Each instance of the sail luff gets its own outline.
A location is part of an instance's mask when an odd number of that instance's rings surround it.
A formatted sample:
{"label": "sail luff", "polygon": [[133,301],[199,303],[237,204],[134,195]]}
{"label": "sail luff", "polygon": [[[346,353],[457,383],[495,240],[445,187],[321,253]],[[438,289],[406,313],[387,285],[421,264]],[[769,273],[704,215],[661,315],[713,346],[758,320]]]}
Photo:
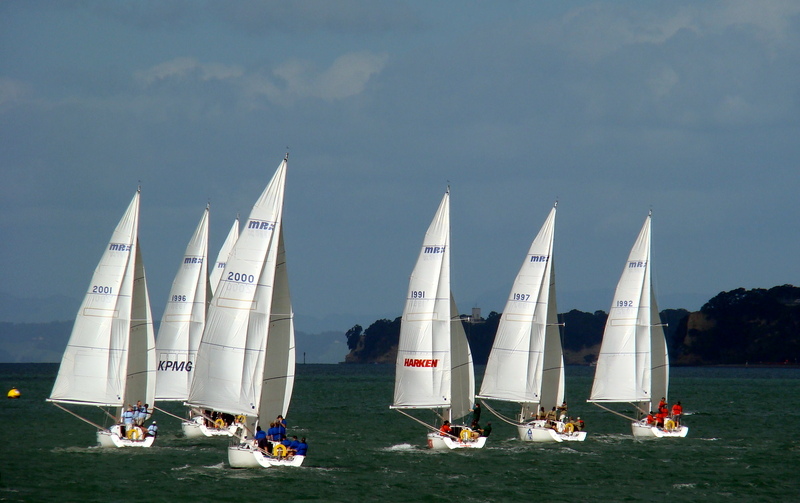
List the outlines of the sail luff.
{"label": "sail luff", "polygon": [[192,368],[205,324],[208,288],[207,261],[209,218],[209,209],[207,206],[186,248],[172,285],[159,328],[157,343],[158,375],[156,396],[158,400],[171,401],[185,401],[188,396],[192,375]]}
{"label": "sail luff", "polygon": [[446,192],[427,231],[415,266],[411,275],[402,318],[398,349],[393,408],[448,408],[450,404],[451,365],[450,352],[450,310],[449,215],[449,192]]}
{"label": "sail luff", "polygon": [[96,268],[76,318],[49,400],[57,402],[78,403],[117,407],[122,407],[127,361],[123,358],[128,346],[127,341],[130,328],[130,308],[119,304],[120,296],[130,301],[133,285],[134,254],[136,247],[140,195],[137,191],[114,231]]}

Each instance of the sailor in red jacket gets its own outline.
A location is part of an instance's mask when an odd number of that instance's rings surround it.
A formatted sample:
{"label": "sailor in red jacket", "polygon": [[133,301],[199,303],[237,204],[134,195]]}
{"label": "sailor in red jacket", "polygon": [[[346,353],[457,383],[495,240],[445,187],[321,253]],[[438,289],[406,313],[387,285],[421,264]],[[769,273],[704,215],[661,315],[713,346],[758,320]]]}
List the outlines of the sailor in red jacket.
{"label": "sailor in red jacket", "polygon": [[676,425],[680,425],[680,421],[682,414],[682,408],[681,403],[679,400],[677,403],[672,406],[672,417],[676,424]]}

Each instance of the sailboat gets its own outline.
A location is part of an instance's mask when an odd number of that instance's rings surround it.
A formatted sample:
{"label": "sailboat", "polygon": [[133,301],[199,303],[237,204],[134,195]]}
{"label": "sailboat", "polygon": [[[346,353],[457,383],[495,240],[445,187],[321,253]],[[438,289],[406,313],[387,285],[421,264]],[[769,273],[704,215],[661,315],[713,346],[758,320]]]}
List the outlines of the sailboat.
{"label": "sailboat", "polygon": [[632,403],[641,417],[652,410],[660,397],[668,397],[669,359],[663,327],[661,323],[651,278],[651,224],[652,212],[647,217],[635,243],[632,248],[616,289],[605,328],[589,402],[632,421],[632,432],[635,438],[686,437],[689,428],[671,421],[665,422],[665,428],[647,424],[645,420],[628,417],[601,404],[608,403]]}
{"label": "sailboat", "polygon": [[[78,313],[60,365],[58,374],[48,401],[96,428],[98,444],[102,447],[151,447],[156,436],[147,436],[145,430],[139,426],[120,424],[123,408],[141,401],[154,407],[155,399],[155,341],[144,267],[138,240],[140,192],[138,189],[124,215],[116,227],[95,271]],[[115,423],[107,428],[99,425],[66,408],[64,404],[88,405],[115,410],[114,414],[104,411]]]}
{"label": "sailboat", "polygon": [[514,282],[500,320],[478,397],[482,399],[518,403],[522,407],[516,422],[495,412],[484,400],[484,405],[501,419],[515,426],[522,441],[545,442],[582,441],[586,438],[586,431],[580,431],[576,423],[557,417],[549,421],[536,415],[540,407],[555,408],[563,403],[565,391],[564,363],[557,316],[553,262],[553,248],[556,211],[555,205],[532,243]]}
{"label": "sailboat", "polygon": [[394,398],[391,407],[426,426],[430,431],[427,436],[427,447],[434,449],[481,448],[485,445],[486,437],[464,425],[451,427],[450,432],[442,432],[437,428],[407,413],[405,409],[428,409],[434,411],[439,421],[450,423],[465,416],[471,409],[474,401],[474,371],[471,353],[460,317],[450,289],[450,245],[449,192],[448,188],[426,233],[418,259],[411,276],[402,319],[396,366]]}
{"label": "sailboat", "polygon": [[[294,328],[283,240],[282,217],[286,171],[288,154],[253,207],[245,227],[227,259],[222,278],[209,307],[205,329],[199,348],[187,405],[239,417],[248,432],[252,434],[259,422],[267,423],[279,415],[286,416],[291,399],[294,382],[295,358]],[[259,448],[246,439],[238,439],[228,449],[229,466],[236,468],[265,467],[280,465],[300,466],[306,456],[276,456]]]}

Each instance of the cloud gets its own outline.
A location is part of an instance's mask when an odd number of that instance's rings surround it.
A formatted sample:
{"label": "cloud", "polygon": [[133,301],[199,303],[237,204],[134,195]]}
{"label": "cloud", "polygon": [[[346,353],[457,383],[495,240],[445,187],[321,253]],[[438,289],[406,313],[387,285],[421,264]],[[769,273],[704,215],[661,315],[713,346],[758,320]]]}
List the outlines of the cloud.
{"label": "cloud", "polygon": [[293,62],[283,65],[275,70],[275,75],[285,82],[286,86],[282,94],[284,98],[319,98],[330,101],[344,99],[361,93],[372,76],[379,73],[385,67],[388,56],[384,54],[373,54],[366,52],[344,54],[335,60],[330,67],[322,71],[316,71],[308,65],[302,62]]}
{"label": "cloud", "polygon": [[172,79],[180,80],[193,79],[201,81],[222,80],[235,80],[241,78],[244,74],[244,70],[236,65],[226,65],[218,63],[200,63],[194,58],[183,57],[164,62],[148,69],[137,73],[135,77],[147,86],[162,81]]}

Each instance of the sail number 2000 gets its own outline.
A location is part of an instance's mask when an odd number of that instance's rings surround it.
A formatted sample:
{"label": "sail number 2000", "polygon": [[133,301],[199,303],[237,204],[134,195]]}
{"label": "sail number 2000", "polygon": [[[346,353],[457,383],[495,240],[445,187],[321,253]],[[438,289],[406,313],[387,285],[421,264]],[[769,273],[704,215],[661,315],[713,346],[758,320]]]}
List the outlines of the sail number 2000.
{"label": "sail number 2000", "polygon": [[227,280],[240,283],[254,283],[255,279],[254,275],[250,274],[230,272],[228,274]]}

